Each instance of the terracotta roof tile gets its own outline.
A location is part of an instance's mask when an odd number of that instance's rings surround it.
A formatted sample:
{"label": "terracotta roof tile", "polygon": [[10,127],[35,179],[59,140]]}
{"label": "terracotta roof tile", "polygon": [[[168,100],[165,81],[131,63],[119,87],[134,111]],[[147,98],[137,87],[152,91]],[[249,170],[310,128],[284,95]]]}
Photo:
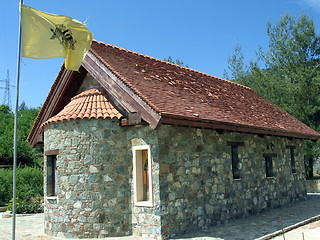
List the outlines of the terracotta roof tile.
{"label": "terracotta roof tile", "polygon": [[192,118],[198,121],[209,121],[239,125],[251,128],[261,128],[278,131],[285,131],[293,133],[300,133],[320,137],[320,134],[310,128],[289,114],[260,96],[249,88],[233,82],[206,74],[198,71],[157,59],[108,44],[101,42],[93,41],[91,48],[91,52],[120,79],[136,93],[143,100],[163,117],[166,116],[175,116],[181,118]]}
{"label": "terracotta roof tile", "polygon": [[101,118],[105,119],[110,117],[111,119],[116,118],[120,119],[123,115],[116,109],[114,107],[101,92],[100,90],[96,89],[90,89],[83,92],[72,98],[70,103],[65,106],[63,110],[56,115],[52,117],[43,124],[44,125],[54,122],[69,120],[74,119],[81,119],[86,118],[90,119],[94,118],[96,119]]}

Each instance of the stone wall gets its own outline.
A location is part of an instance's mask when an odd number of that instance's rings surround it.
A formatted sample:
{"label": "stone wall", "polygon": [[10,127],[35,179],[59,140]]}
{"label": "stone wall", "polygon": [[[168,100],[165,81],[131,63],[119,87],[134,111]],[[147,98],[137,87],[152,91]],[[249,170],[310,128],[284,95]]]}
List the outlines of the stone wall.
{"label": "stone wall", "polygon": [[[213,130],[166,126],[162,126],[159,130],[160,191],[162,210],[162,236],[167,237],[198,229],[204,229],[211,225],[223,223],[229,220],[260,212],[268,208],[278,207],[290,202],[305,199],[306,192],[305,185],[302,146],[299,140],[290,140],[283,138],[266,136],[262,138],[256,135],[231,132],[220,134]],[[241,179],[233,179],[231,157],[231,147],[227,145],[228,141],[244,142],[244,146],[239,146],[240,170]],[[278,154],[273,159],[273,165],[274,177],[267,178],[264,155],[266,153]],[[286,148],[287,144],[295,146],[296,174],[291,173],[290,151]]]}
{"label": "stone wall", "polygon": [[[60,150],[57,159],[57,176],[56,180],[57,186],[57,196],[48,198],[45,194],[45,232],[50,235],[70,238],[74,237],[85,238],[131,235],[131,205],[130,201],[131,193],[131,182],[132,160],[128,154],[130,151],[127,146],[126,135],[125,129],[120,127],[117,120],[88,120],[84,119],[60,122],[51,124],[45,127],[45,152],[52,150]],[[45,180],[46,178],[46,167],[45,169]]]}
{"label": "stone wall", "polygon": [[[219,134],[214,130],[167,126],[160,126],[156,131],[147,126],[120,127],[118,121],[108,119],[88,120],[84,119],[53,123],[45,127],[45,152],[52,150],[60,150],[57,159],[57,197],[45,197],[45,232],[50,235],[72,238],[72,237],[87,238],[131,235],[161,239],[197,229],[204,229],[211,225],[223,223],[229,220],[260,212],[268,208],[278,207],[290,202],[304,199],[306,194],[305,185],[302,146],[300,141],[268,136],[262,137],[252,134],[229,132]],[[153,207],[136,207],[133,201],[132,160],[132,146],[150,145],[152,162]],[[231,147],[227,145],[227,141],[243,142],[245,146],[239,146],[240,170],[241,179],[232,179]],[[274,177],[266,178],[264,153],[277,154],[273,159]],[[290,161],[290,152],[286,145],[295,146],[296,173],[292,175]]]}
{"label": "stone wall", "polygon": [[308,179],[306,182],[306,186],[308,194],[309,193],[320,193],[320,179]]}
{"label": "stone wall", "polygon": [[[157,131],[145,126],[137,126],[133,127],[127,127],[127,137],[130,148],[134,146],[149,145],[151,149],[152,167],[152,176],[153,198],[153,207],[149,207],[135,206],[133,201],[134,197],[133,194],[134,192],[132,184],[132,196],[131,200],[132,208],[132,231],[134,236],[139,236],[147,238],[161,239],[161,234],[162,230],[161,223],[161,208],[160,204],[159,183],[159,146],[158,142]],[[130,152],[130,157],[132,163],[132,152]]]}
{"label": "stone wall", "polygon": [[318,177],[320,176],[320,158],[316,158],[315,160],[314,158],[313,165],[313,176]]}
{"label": "stone wall", "polygon": [[[123,128],[119,126],[118,120],[87,120],[82,120],[61,122],[48,125],[45,129],[45,152],[52,150],[60,150],[57,159],[57,197],[45,197],[45,232],[50,235],[72,238],[74,237],[87,238],[131,235],[156,238],[161,238],[159,179],[159,173],[157,131],[152,131],[150,127],[140,126]],[[153,202],[153,207],[144,207],[134,206],[133,197],[132,170],[132,146],[150,145],[152,158]],[[47,177],[47,171],[45,167],[45,180]],[[48,191],[45,185],[45,193]]]}

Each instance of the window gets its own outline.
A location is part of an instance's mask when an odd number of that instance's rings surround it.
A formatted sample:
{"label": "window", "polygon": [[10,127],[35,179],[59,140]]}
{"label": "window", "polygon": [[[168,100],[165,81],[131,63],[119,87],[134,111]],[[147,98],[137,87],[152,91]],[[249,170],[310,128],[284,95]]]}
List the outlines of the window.
{"label": "window", "polygon": [[288,149],[290,149],[290,155],[291,171],[292,173],[296,173],[296,164],[295,160],[294,153],[295,146],[287,146]]}
{"label": "window", "polygon": [[136,206],[153,206],[152,183],[151,165],[152,165],[151,159],[150,146],[146,145],[144,146],[139,146],[133,147],[133,171],[134,193],[134,201]]}
{"label": "window", "polygon": [[48,155],[47,158],[47,182],[47,195],[48,197],[52,196],[56,196],[56,179],[57,174],[56,167],[56,155]]}
{"label": "window", "polygon": [[240,160],[238,154],[238,147],[240,146],[244,146],[244,143],[242,142],[229,142],[228,140],[227,145],[230,146],[231,146],[231,153],[232,169],[233,179],[240,179]]}
{"label": "window", "polygon": [[271,153],[267,154],[263,154],[263,156],[265,159],[265,165],[266,173],[266,177],[274,177],[273,168],[273,157],[277,157],[277,154]]}
{"label": "window", "polygon": [[232,167],[233,179],[240,179],[240,172],[239,163],[238,150],[238,146],[231,146],[232,156]]}
{"label": "window", "polygon": [[272,157],[270,156],[265,156],[265,160],[266,172],[266,177],[273,177],[273,170]]}

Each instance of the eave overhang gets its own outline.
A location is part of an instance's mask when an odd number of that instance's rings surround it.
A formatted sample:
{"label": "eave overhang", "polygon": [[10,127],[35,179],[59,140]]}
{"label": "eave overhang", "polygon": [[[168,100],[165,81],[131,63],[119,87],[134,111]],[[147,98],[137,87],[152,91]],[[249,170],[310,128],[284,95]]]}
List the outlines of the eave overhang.
{"label": "eave overhang", "polygon": [[113,72],[110,69],[105,61],[97,56],[92,50],[90,50],[82,63],[82,65],[116,101],[129,113],[133,113],[138,112],[141,116],[141,118],[149,124],[152,129],[157,128],[161,118],[161,114],[157,111],[128,86],[125,83],[122,79]]}
{"label": "eave overhang", "polygon": [[27,140],[32,147],[34,147],[37,145],[43,145],[43,129],[41,125],[50,118],[55,115],[62,110],[65,105],[70,102],[71,99],[76,93],[87,73],[85,69],[81,67],[79,72],[67,70],[62,66],[60,71],[50,90],[50,91],[42,107],[27,138]]}
{"label": "eave overhang", "polygon": [[186,117],[162,113],[161,124],[175,125],[177,126],[194,127],[212,129],[230,131],[246,133],[255,134],[263,136],[268,135],[283,137],[303,139],[316,141],[320,139],[320,135],[305,134],[297,132],[291,132],[279,129],[275,129],[246,125],[215,121],[203,119]]}

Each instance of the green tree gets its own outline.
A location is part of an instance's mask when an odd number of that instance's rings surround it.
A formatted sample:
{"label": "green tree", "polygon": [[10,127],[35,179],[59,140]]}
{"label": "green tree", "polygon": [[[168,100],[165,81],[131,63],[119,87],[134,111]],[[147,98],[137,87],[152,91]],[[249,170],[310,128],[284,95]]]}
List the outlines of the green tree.
{"label": "green tree", "polygon": [[0,112],[4,114],[8,114],[12,111],[10,111],[10,107],[6,105],[0,105]]}
{"label": "green tree", "polygon": [[19,111],[23,110],[27,110],[28,108],[25,103],[24,100],[20,105],[18,109]]}
{"label": "green tree", "polygon": [[[27,108],[25,104],[18,109],[22,109],[18,113],[18,135],[17,139],[18,153],[18,163],[21,164],[33,165],[35,159],[41,155],[41,149],[34,149],[25,141],[30,131],[36,117],[38,113],[39,109],[31,108]],[[14,114],[11,112],[9,107],[4,105],[0,105],[0,164],[11,165],[13,161],[13,138],[14,118]]]}
{"label": "green tree", "polygon": [[279,21],[274,27],[269,21],[267,30],[269,37],[269,50],[262,56],[267,68],[272,69],[273,75],[278,82],[278,88],[280,88],[280,92],[286,94],[285,99],[281,99],[277,104],[283,107],[289,112],[305,123],[314,128],[319,130],[320,117],[319,119],[320,107],[319,89],[320,77],[319,67],[320,49],[320,36],[316,32],[313,20],[303,14],[297,19],[290,15],[286,14]]}
{"label": "green tree", "polygon": [[[243,81],[245,81],[247,74],[247,68],[244,64],[244,58],[241,45],[237,42],[233,55],[228,57],[228,66],[231,76],[232,79],[236,79],[238,82]],[[228,71],[225,70],[224,72],[224,76],[223,77],[227,79],[231,79],[230,78]]]}
{"label": "green tree", "polygon": [[[269,21],[267,25],[267,33],[269,37],[269,44],[266,50],[260,48],[257,53],[257,58],[251,61],[248,66],[244,65],[241,50],[237,45],[233,54],[228,60],[228,66],[230,75],[230,79],[250,87],[264,97],[282,108],[300,120],[316,130],[320,131],[320,36],[317,32],[313,20],[304,14],[297,18],[289,14],[284,14],[275,25]],[[319,155],[319,145],[307,142],[306,147],[306,157],[311,158]]]}
{"label": "green tree", "polygon": [[2,164],[9,164],[9,163],[12,158],[13,137],[13,122],[14,120],[13,113],[11,112],[9,107],[5,105],[1,105],[0,108],[0,162],[2,162]]}
{"label": "green tree", "polygon": [[173,60],[171,56],[170,56],[166,59],[163,60],[165,61],[176,64],[182,66],[189,68],[188,64],[186,64],[181,60],[179,59]]}

